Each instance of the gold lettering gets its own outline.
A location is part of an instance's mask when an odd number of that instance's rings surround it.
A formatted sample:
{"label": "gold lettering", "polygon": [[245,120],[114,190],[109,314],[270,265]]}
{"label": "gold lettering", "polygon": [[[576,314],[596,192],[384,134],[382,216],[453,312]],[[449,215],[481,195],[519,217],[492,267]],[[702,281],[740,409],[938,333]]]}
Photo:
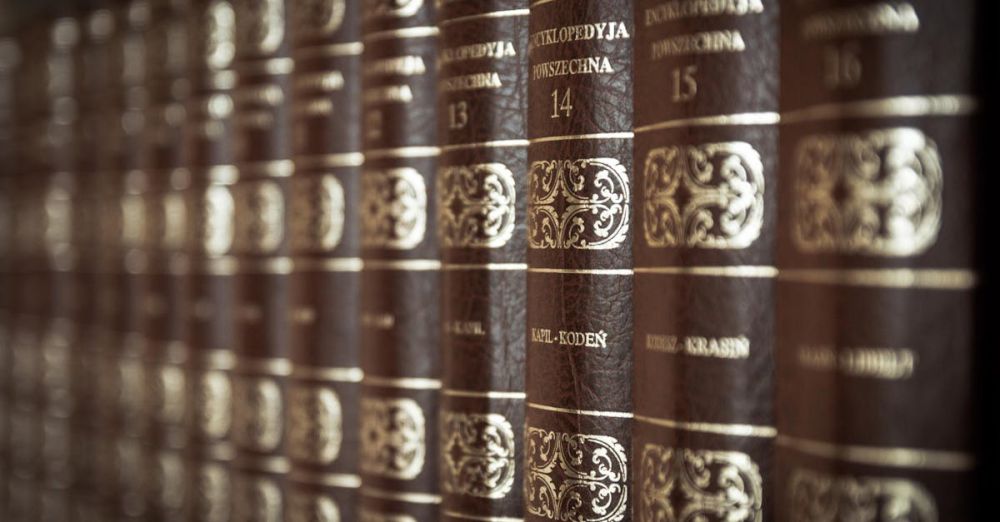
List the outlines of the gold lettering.
{"label": "gold lettering", "polygon": [[497,41],[493,42],[485,42],[444,49],[440,52],[439,65],[444,66],[457,62],[487,58],[500,59],[516,56],[516,51],[512,42],[506,41]]}
{"label": "gold lettering", "polygon": [[547,29],[531,34],[529,42],[529,53],[536,48],[550,45],[589,40],[614,40],[631,38],[625,22],[617,21],[582,24]]}
{"label": "gold lettering", "polygon": [[503,87],[498,73],[494,72],[483,72],[446,78],[441,81],[439,85],[440,91],[445,92],[485,89],[494,89]]}
{"label": "gold lettering", "polygon": [[830,39],[851,36],[877,35],[907,33],[915,33],[919,30],[920,22],[916,11],[910,2],[880,2],[872,5],[865,5],[820,13],[809,17],[804,21],[801,29],[803,37],[810,40]]}
{"label": "gold lettering", "polygon": [[557,344],[565,346],[576,346],[598,348],[607,348],[607,333],[602,330],[595,332],[581,332],[561,330],[557,331],[555,337],[551,329],[531,328],[531,332],[532,342],[548,344]]}
{"label": "gold lettering", "polygon": [[758,14],[763,12],[763,5],[762,0],[672,0],[649,8],[644,11],[644,18],[646,27],[658,24],[687,18],[718,16],[744,16],[750,14]]}
{"label": "gold lettering", "polygon": [[413,95],[412,90],[409,85],[394,85],[371,87],[364,92],[363,99],[363,103],[367,105],[389,103],[408,103],[413,100]]}
{"label": "gold lettering", "polygon": [[295,83],[296,90],[316,90],[326,92],[330,92],[340,90],[344,87],[345,81],[343,75],[340,71],[334,70],[332,71],[306,75],[297,77]]}
{"label": "gold lettering", "polygon": [[485,336],[486,334],[484,327],[480,321],[456,321],[448,321],[444,323],[444,332],[453,335],[480,336]]}
{"label": "gold lettering", "polygon": [[801,366],[817,371],[836,371],[847,376],[894,380],[908,379],[914,373],[917,360],[916,354],[911,349],[882,347],[842,347],[836,348],[829,346],[803,346],[798,350],[798,361]]}
{"label": "gold lettering", "polygon": [[718,31],[710,31],[674,36],[651,43],[651,57],[655,60],[671,56],[734,52],[743,52],[747,47],[739,30],[720,30]]}
{"label": "gold lettering", "polygon": [[615,72],[610,63],[608,57],[598,56],[592,56],[563,60],[558,60],[540,63],[532,66],[532,79],[535,80],[567,75],[588,74],[609,74]]}
{"label": "gold lettering", "polygon": [[394,315],[386,313],[362,313],[361,322],[363,327],[378,330],[389,330],[393,328],[395,324],[395,319]]}
{"label": "gold lettering", "polygon": [[679,338],[673,335],[653,334],[646,334],[646,350],[672,354],[681,354],[691,356],[724,359],[748,359],[750,352],[750,341],[746,336],[710,338],[699,336],[690,336]]}
{"label": "gold lettering", "polygon": [[414,55],[406,55],[381,59],[366,63],[363,72],[363,76],[388,76],[393,75],[412,76],[421,75],[426,72],[426,67],[422,57]]}

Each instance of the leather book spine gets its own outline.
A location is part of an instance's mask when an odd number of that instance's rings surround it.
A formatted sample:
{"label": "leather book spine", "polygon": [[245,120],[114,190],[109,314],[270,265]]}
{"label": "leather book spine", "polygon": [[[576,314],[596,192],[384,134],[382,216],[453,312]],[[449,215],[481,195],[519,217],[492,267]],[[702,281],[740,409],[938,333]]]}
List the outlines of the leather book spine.
{"label": "leather book spine", "polygon": [[783,4],[782,87],[777,306],[777,511],[779,520],[856,519],[975,520],[976,458],[975,315],[977,210],[978,74],[975,64],[979,3],[969,0],[944,3],[927,0],[899,2],[849,1],[790,2]]}
{"label": "leather book spine", "polygon": [[290,194],[295,206],[291,212],[289,229],[294,266],[291,282],[291,358],[293,370],[289,382],[289,406],[286,412],[288,450],[291,466],[286,517],[290,520],[356,520],[360,476],[358,472],[358,410],[362,373],[360,366],[360,231],[358,206],[363,156],[361,150],[361,1],[351,0],[313,0],[296,3],[293,13],[292,54],[296,66],[291,80],[293,95],[291,122],[292,147],[296,173],[290,184]]}
{"label": "leather book spine", "polygon": [[634,517],[646,522],[693,511],[712,519],[771,520],[773,502],[770,472],[776,430],[773,417],[774,253],[777,201],[779,20],[778,1],[717,2],[703,9],[684,10],[658,0],[639,0],[635,9],[635,221],[634,225],[635,283],[634,391],[635,421],[632,446],[635,475]]}
{"label": "leather book spine", "polygon": [[524,421],[524,377],[526,261],[525,195],[527,188],[527,92],[528,2],[524,0],[478,0],[470,2],[444,2],[437,13],[440,38],[438,93],[438,133],[442,150],[436,182],[437,230],[442,255],[441,296],[442,395],[440,417],[440,487],[443,498],[441,520],[520,520],[523,516],[522,474],[523,458],[521,438]]}
{"label": "leather book spine", "polygon": [[239,179],[232,186],[235,209],[235,232],[233,250],[237,258],[237,297],[235,315],[236,328],[234,381],[233,438],[236,451],[233,492],[234,521],[279,519],[285,507],[285,476],[289,470],[285,441],[286,382],[291,369],[288,350],[289,342],[288,284],[291,267],[287,222],[291,205],[288,188],[293,166],[290,147],[289,114],[291,94],[289,78],[293,63],[290,54],[288,4],[287,0],[239,0],[234,2],[236,29],[234,69],[238,79],[234,90],[233,155]]}
{"label": "leather book spine", "polygon": [[188,356],[188,289],[189,261],[186,241],[189,191],[191,173],[184,165],[183,128],[186,112],[184,104],[188,95],[186,61],[185,6],[183,0],[151,0],[149,22],[144,50],[146,88],[148,99],[144,109],[144,124],[140,162],[150,184],[144,198],[147,215],[145,234],[149,265],[147,291],[142,304],[144,341],[148,343],[143,362],[148,388],[143,409],[145,438],[147,520],[179,521],[185,515],[184,452],[186,443],[185,414],[187,385],[186,364]]}
{"label": "leather book spine", "polygon": [[574,2],[557,0],[534,2],[531,7],[529,41],[529,82],[527,229],[528,236],[526,425],[525,432],[525,520],[582,519],[631,520],[632,496],[630,445],[632,429],[632,216],[632,3],[626,0]]}
{"label": "leather book spine", "polygon": [[433,206],[438,153],[436,94],[438,29],[435,24],[435,7],[431,2],[378,0],[364,3],[362,14],[362,88],[364,168],[361,177],[360,231],[364,266],[361,283],[361,355],[364,374],[360,403],[360,466],[362,481],[359,521],[437,520],[440,501],[438,486],[438,398],[440,390],[439,299],[440,261]]}
{"label": "leather book spine", "polygon": [[188,420],[187,507],[192,521],[212,522],[229,520],[231,511],[231,466],[234,454],[231,434],[233,401],[232,372],[235,361],[234,319],[236,274],[233,252],[235,206],[231,188],[236,179],[231,143],[233,109],[235,18],[232,3],[227,0],[199,0],[191,2],[187,19],[188,56],[190,92],[184,134],[185,165],[190,173],[191,243],[189,351],[188,364]]}

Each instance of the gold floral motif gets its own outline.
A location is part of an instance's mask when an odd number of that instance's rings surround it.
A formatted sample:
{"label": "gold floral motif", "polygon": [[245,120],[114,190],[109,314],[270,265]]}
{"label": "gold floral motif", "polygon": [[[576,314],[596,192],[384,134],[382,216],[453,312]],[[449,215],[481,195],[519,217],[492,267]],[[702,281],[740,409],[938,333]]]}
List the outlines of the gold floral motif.
{"label": "gold floral motif", "polygon": [[365,171],[361,179],[361,224],[362,242],[364,246],[406,250],[414,248],[424,239],[427,219],[427,194],[424,180],[418,171],[412,168],[391,168],[393,169]]}
{"label": "gold floral motif", "polygon": [[292,0],[293,13],[296,29],[302,28],[303,33],[309,32],[319,36],[329,35],[338,30],[342,25],[346,9],[346,2],[342,0]]}
{"label": "gold floral motif", "polygon": [[240,48],[249,51],[265,54],[273,53],[278,50],[282,43],[285,35],[285,13],[284,0],[236,0],[234,3]]}
{"label": "gold floral motif", "polygon": [[612,436],[566,433],[528,427],[525,436],[526,453],[525,490],[527,512],[533,515],[563,522],[616,522],[624,519],[628,512],[628,488],[627,453],[619,441]]}
{"label": "gold floral motif", "polygon": [[289,495],[288,522],[340,522],[341,518],[339,509],[336,503],[330,496],[319,493],[314,494],[301,491],[297,491]]}
{"label": "gold floral motif", "polygon": [[345,218],[345,200],[343,188],[338,179],[333,174],[316,177],[305,177],[293,179],[291,187],[292,199],[295,203],[291,212],[291,241],[293,249],[329,252],[338,246],[342,238]]}
{"label": "gold floral motif", "polygon": [[195,412],[197,425],[201,435],[207,439],[216,440],[225,438],[229,433],[232,420],[232,390],[230,378],[226,371],[212,370],[203,373],[198,381],[196,388]]}
{"label": "gold floral motif", "polygon": [[743,142],[723,142],[694,145],[669,146],[652,149],[646,156],[644,174],[644,214],[643,227],[646,243],[652,247],[688,247],[718,249],[736,249],[748,247],[758,238],[763,224],[765,180],[760,154],[751,144]]}
{"label": "gold floral motif", "polygon": [[206,522],[225,522],[230,520],[231,490],[230,473],[224,464],[208,463],[201,466],[198,472],[198,486],[195,490],[197,494],[195,509],[199,520]]}
{"label": "gold floral motif", "polygon": [[385,17],[388,18],[406,18],[415,15],[423,5],[423,0],[365,0],[363,9],[365,18]]}
{"label": "gold floral motif", "polygon": [[283,517],[283,498],[282,491],[276,481],[268,478],[249,476],[237,473],[235,482],[234,515],[233,520],[244,522],[281,522]]}
{"label": "gold floral motif", "polygon": [[200,231],[201,243],[206,254],[210,256],[220,256],[228,253],[233,244],[234,236],[234,219],[235,203],[232,195],[228,187],[220,185],[214,185],[207,188],[202,198]]}
{"label": "gold floral motif", "polygon": [[729,522],[762,522],[763,481],[758,465],[746,454],[733,451],[720,451],[665,447],[647,443],[642,451],[638,480],[639,496],[638,520],[650,522],[679,522],[691,520],[715,520]]}
{"label": "gold floral motif", "polygon": [[185,501],[185,477],[184,462],[180,455],[175,453],[159,453],[157,457],[155,467],[153,471],[153,483],[157,501],[160,507],[171,510],[178,510],[183,509]]}
{"label": "gold floral motif", "polygon": [[624,166],[615,158],[587,158],[572,160],[548,160],[532,162],[529,171],[528,234],[530,247],[536,249],[612,249],[621,245],[628,235],[630,218],[630,185],[629,176]]}
{"label": "gold floral motif", "polygon": [[183,368],[170,365],[162,365],[157,368],[157,373],[152,391],[154,402],[154,411],[158,421],[166,424],[179,425],[183,423],[185,414],[186,396],[186,380]]}
{"label": "gold floral motif", "polygon": [[807,136],[796,146],[794,161],[794,208],[792,214],[794,242],[801,251],[809,253],[835,252],[879,256],[911,256],[925,252],[937,240],[942,218],[943,175],[937,145],[918,129],[901,127],[863,132]]}
{"label": "gold floral motif", "polygon": [[441,459],[442,487],[445,492],[494,499],[504,498],[512,489],[515,475],[515,439],[512,425],[503,415],[491,413],[487,414],[465,413],[443,411],[441,419]]}
{"label": "gold floral motif", "polygon": [[284,238],[285,205],[283,189],[274,181],[255,181],[234,186],[235,200],[235,221],[237,225],[235,244],[240,251],[261,254],[272,253],[280,247]]}
{"label": "gold floral motif", "polygon": [[204,34],[206,38],[205,45],[205,60],[209,67],[216,70],[225,69],[231,65],[235,51],[234,43],[235,33],[235,14],[232,6],[228,0],[217,0],[210,3],[205,13],[204,23],[205,25]]}
{"label": "gold floral motif", "polygon": [[361,427],[360,458],[361,469],[367,473],[396,479],[409,480],[416,478],[423,469],[426,456],[426,423],[424,414],[417,402],[407,398],[362,398],[360,406],[360,423]]}
{"label": "gold floral motif", "polygon": [[516,191],[513,173],[501,162],[471,165],[442,167],[437,176],[438,212],[438,232],[444,247],[465,247],[498,248],[504,246],[512,236],[515,224],[515,207]]}
{"label": "gold floral motif", "polygon": [[283,399],[281,389],[273,379],[241,376],[235,379],[235,394],[233,424],[235,441],[243,447],[262,452],[268,452],[276,450],[280,444],[283,432]]}
{"label": "gold floral motif", "polygon": [[289,423],[289,453],[295,459],[317,464],[327,465],[335,461],[339,454],[343,437],[341,404],[337,395],[332,389],[316,386],[299,385],[292,388],[289,393],[290,406]]}
{"label": "gold floral motif", "polygon": [[416,522],[415,518],[405,515],[380,513],[361,508],[360,513],[359,522]]}
{"label": "gold floral motif", "polygon": [[800,468],[794,471],[790,479],[787,499],[791,521],[828,522],[851,521],[887,521],[936,522],[939,518],[935,500],[922,484],[908,479],[885,477],[860,477],[841,475],[836,476]]}

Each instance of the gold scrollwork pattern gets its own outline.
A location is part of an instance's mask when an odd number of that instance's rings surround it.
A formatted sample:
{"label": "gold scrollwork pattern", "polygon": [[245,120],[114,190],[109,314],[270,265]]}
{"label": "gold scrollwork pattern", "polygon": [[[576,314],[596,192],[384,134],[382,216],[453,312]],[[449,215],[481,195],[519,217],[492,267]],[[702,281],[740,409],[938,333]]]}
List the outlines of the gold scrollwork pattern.
{"label": "gold scrollwork pattern", "polygon": [[235,240],[235,246],[242,252],[261,254],[273,253],[280,247],[284,239],[285,203],[284,192],[278,183],[271,181],[245,182],[233,188],[235,204],[235,221],[237,225]]}
{"label": "gold scrollwork pattern", "polygon": [[230,473],[225,465],[216,463],[209,463],[201,466],[198,473],[195,504],[194,508],[199,520],[207,522],[224,522],[230,520],[231,490]]}
{"label": "gold scrollwork pattern", "polygon": [[336,502],[330,496],[320,493],[312,493],[301,491],[294,491],[288,495],[288,522],[341,522],[340,511]]}
{"label": "gold scrollwork pattern", "polygon": [[694,145],[667,146],[653,149],[646,155],[644,171],[644,210],[643,229],[646,243],[652,247],[687,247],[717,249],[737,249],[749,247],[759,236],[763,225],[765,180],[760,154],[751,144],[743,142],[723,142]]}
{"label": "gold scrollwork pattern", "polygon": [[526,458],[525,483],[526,511],[533,515],[564,522],[616,522],[624,519],[628,511],[628,475],[626,450],[616,438],[609,436],[568,433],[528,427],[525,434]]}
{"label": "gold scrollwork pattern", "polygon": [[806,136],[795,148],[794,170],[797,174],[794,182],[793,239],[799,250],[809,253],[835,252],[889,257],[917,255],[925,251],[936,241],[941,226],[943,179],[941,161],[936,144],[918,129],[901,127],[854,133]]}
{"label": "gold scrollwork pattern", "polygon": [[285,35],[285,11],[284,0],[237,0],[234,2],[237,26],[237,35],[241,49],[263,54],[273,53],[279,49],[283,42]]}
{"label": "gold scrollwork pattern", "polygon": [[423,469],[426,457],[426,423],[424,414],[417,402],[407,398],[363,398],[360,405],[361,441],[360,446],[360,467],[366,473],[397,479],[408,480],[416,478]]}
{"label": "gold scrollwork pattern", "polygon": [[336,248],[342,239],[345,219],[345,197],[343,188],[339,180],[332,174],[314,177],[293,178],[291,186],[292,200],[296,202],[291,211],[291,241],[293,249],[328,252]]}
{"label": "gold scrollwork pattern", "polygon": [[511,239],[515,225],[515,211],[516,188],[513,173],[501,162],[471,165],[442,167],[439,171],[437,179],[438,209],[438,232],[444,247],[467,247],[498,248],[503,246]]}
{"label": "gold scrollwork pattern", "polygon": [[234,495],[234,520],[246,522],[283,522],[283,507],[284,501],[282,491],[276,481],[269,478],[248,476],[237,473],[235,482]]}
{"label": "gold scrollwork pattern", "polygon": [[338,30],[342,25],[346,9],[346,0],[292,0],[293,13],[296,29],[302,28],[303,33],[309,32],[318,35],[328,35]]}
{"label": "gold scrollwork pattern", "polygon": [[618,248],[628,236],[630,219],[630,183],[628,173],[623,165],[615,158],[586,158],[571,160],[547,160],[531,162],[529,173],[528,230],[529,246],[535,249],[578,249],[597,250]]}
{"label": "gold scrollwork pattern", "polygon": [[229,433],[232,421],[232,387],[230,378],[227,372],[216,370],[212,370],[202,373],[195,387],[195,422],[201,436],[213,440],[224,439]]}
{"label": "gold scrollwork pattern", "polygon": [[364,172],[361,179],[362,183],[361,224],[362,242],[364,246],[403,250],[413,249],[424,239],[427,221],[427,192],[424,179],[415,168],[394,168],[384,170],[370,170]]}
{"label": "gold scrollwork pattern", "polygon": [[281,388],[273,379],[242,376],[235,379],[235,393],[233,423],[233,434],[238,444],[256,451],[267,452],[276,450],[280,445],[283,433],[283,400]]}
{"label": "gold scrollwork pattern", "polygon": [[416,14],[424,4],[423,0],[365,0],[363,9],[365,18],[376,18],[380,17],[393,18],[405,18],[410,17]]}
{"label": "gold scrollwork pattern", "polygon": [[328,465],[338,458],[343,438],[342,411],[340,400],[334,390],[319,386],[299,385],[291,388],[289,392],[289,453],[295,459],[317,464]]}
{"label": "gold scrollwork pattern", "polygon": [[364,509],[360,510],[359,522],[416,522],[415,519],[407,515],[380,513]]}
{"label": "gold scrollwork pattern", "polygon": [[229,1],[225,0],[214,0],[205,12],[204,24],[205,46],[205,61],[213,70],[227,69],[231,64],[235,54],[235,13]]}
{"label": "gold scrollwork pattern", "polygon": [[639,496],[638,521],[678,522],[692,520],[714,520],[730,522],[762,522],[763,481],[758,465],[746,454],[739,452],[664,447],[647,443],[642,450],[638,480]]}
{"label": "gold scrollwork pattern", "polygon": [[497,499],[504,498],[512,489],[516,472],[515,453],[515,439],[512,425],[503,415],[491,413],[487,414],[463,413],[446,411],[441,413],[441,458],[442,488],[446,493],[462,494],[476,497]]}
{"label": "gold scrollwork pattern", "polygon": [[909,479],[885,477],[860,477],[840,475],[836,476],[800,468],[794,471],[788,485],[787,499],[790,509],[791,520],[819,522],[886,520],[920,522],[936,522],[939,518],[936,502],[923,485]]}
{"label": "gold scrollwork pattern", "polygon": [[187,399],[187,384],[183,367],[171,365],[162,365],[157,368],[157,374],[153,384],[152,392],[154,403],[154,411],[158,421],[166,424],[179,425],[184,422]]}
{"label": "gold scrollwork pattern", "polygon": [[207,188],[202,199],[200,222],[200,240],[205,253],[211,256],[220,256],[229,252],[233,245],[234,235],[234,221],[235,203],[233,197],[228,187],[220,185],[214,185]]}

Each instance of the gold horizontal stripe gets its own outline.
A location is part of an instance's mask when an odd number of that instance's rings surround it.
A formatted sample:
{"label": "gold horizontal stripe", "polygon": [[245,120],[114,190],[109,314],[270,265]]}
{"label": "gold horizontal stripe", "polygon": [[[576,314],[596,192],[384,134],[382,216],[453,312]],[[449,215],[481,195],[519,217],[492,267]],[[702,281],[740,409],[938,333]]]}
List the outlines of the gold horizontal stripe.
{"label": "gold horizontal stripe", "polygon": [[216,165],[206,168],[206,175],[209,181],[214,184],[228,185],[237,182],[239,175],[239,169],[234,165]]}
{"label": "gold horizontal stripe", "polygon": [[598,417],[632,419],[634,415],[630,412],[606,411],[592,410],[572,409],[549,406],[527,401],[527,406],[533,409],[561,413]]}
{"label": "gold horizontal stripe", "polygon": [[457,17],[450,19],[440,21],[438,26],[443,26],[475,20],[522,16],[526,16],[530,14],[530,9],[516,9],[514,10],[504,10]]}
{"label": "gold horizontal stripe", "polygon": [[528,269],[527,263],[481,263],[477,264],[443,263],[441,268],[446,271],[480,270],[489,271],[523,271]]}
{"label": "gold horizontal stripe", "polygon": [[945,290],[966,290],[974,288],[978,282],[978,276],[974,271],[961,269],[798,269],[784,269],[778,276],[779,280],[803,283],[850,286],[897,288],[915,288]]}
{"label": "gold horizontal stripe", "polygon": [[934,450],[900,447],[887,447],[844,445],[780,435],[776,439],[777,444],[803,453],[833,460],[876,466],[939,470],[944,471],[966,471],[974,468],[975,462],[973,455],[963,452]]}
{"label": "gold horizontal stripe", "polygon": [[632,139],[635,133],[628,131],[622,132],[595,133],[587,134],[568,135],[558,136],[554,136],[535,138],[529,140],[531,144],[538,143],[577,140],[604,139]]}
{"label": "gold horizontal stripe", "polygon": [[366,160],[386,158],[411,158],[434,157],[438,156],[441,150],[439,147],[429,146],[410,146],[408,147],[403,147],[380,149],[369,150],[364,153]]}
{"label": "gold horizontal stripe", "polygon": [[408,503],[423,504],[441,504],[441,496],[428,493],[394,492],[387,491],[367,486],[362,486],[360,490],[362,495],[372,497]]}
{"label": "gold horizontal stripe", "polygon": [[317,56],[331,57],[342,56],[356,56],[362,54],[365,45],[359,41],[357,42],[345,42],[301,48],[294,50],[295,58],[301,58]]}
{"label": "gold horizontal stripe", "polygon": [[294,162],[298,170],[310,168],[358,167],[363,165],[365,160],[364,154],[357,152],[351,152],[349,153],[339,153],[315,155],[300,155],[295,157]]}
{"label": "gold horizontal stripe", "polygon": [[602,275],[633,275],[633,269],[570,269],[548,268],[528,268],[528,272],[533,273],[560,274],[579,274]]}
{"label": "gold horizontal stripe", "polygon": [[243,454],[236,460],[238,468],[261,472],[277,474],[286,474],[290,471],[291,467],[287,458],[279,456],[266,457],[264,456],[254,456]]}
{"label": "gold horizontal stripe", "polygon": [[699,432],[734,436],[770,438],[777,436],[777,429],[771,426],[765,426],[745,424],[729,424],[679,421],[635,414],[635,419],[643,423],[685,431]]}
{"label": "gold horizontal stripe", "polygon": [[545,4],[556,1],[557,0],[536,0],[530,4],[531,9],[532,8]]}
{"label": "gold horizontal stripe", "polygon": [[500,391],[484,391],[470,390],[444,389],[442,392],[443,395],[451,397],[476,398],[497,399],[505,399],[522,400],[526,398],[526,393],[522,392]]}
{"label": "gold horizontal stripe", "polygon": [[301,365],[294,365],[291,373],[292,377],[298,379],[337,382],[347,382],[354,383],[361,382],[364,376],[364,372],[360,368],[350,367],[317,367]]}
{"label": "gold horizontal stripe", "polygon": [[361,486],[361,477],[354,474],[330,473],[316,473],[297,469],[293,469],[288,476],[290,480],[301,483],[337,488],[356,489]]}
{"label": "gold horizontal stripe", "polygon": [[438,28],[433,26],[417,26],[397,29],[373,32],[364,35],[362,39],[366,42],[379,40],[405,38],[416,38],[438,36],[439,32]]}
{"label": "gold horizontal stripe", "polygon": [[487,516],[482,516],[462,513],[449,510],[443,510],[442,512],[445,516],[467,520],[487,522],[523,522],[524,518]]}
{"label": "gold horizontal stripe", "polygon": [[365,375],[362,381],[363,384],[372,386],[416,390],[439,390],[442,386],[441,381],[437,379],[410,377],[382,377],[369,375]]}
{"label": "gold horizontal stripe", "polygon": [[755,113],[742,113],[696,117],[671,120],[640,126],[634,129],[634,133],[640,133],[666,129],[699,126],[727,126],[750,125],[772,125],[780,123],[781,115],[775,112],[759,112]]}
{"label": "gold horizontal stripe", "polygon": [[320,258],[296,257],[293,264],[296,271],[344,272],[360,272],[363,268],[363,261],[359,258]]}
{"label": "gold horizontal stripe", "polygon": [[260,374],[280,377],[289,376],[292,372],[293,367],[291,362],[285,358],[246,358],[237,358],[235,371],[242,374],[260,375]]}
{"label": "gold horizontal stripe", "polygon": [[[257,75],[261,74],[270,75],[286,75],[293,72],[295,63],[293,59],[288,57],[279,57],[256,61],[245,61],[234,67],[237,77],[241,75]],[[239,89],[239,84],[236,88]]]}
{"label": "gold horizontal stripe", "polygon": [[202,352],[195,351],[195,360],[199,367],[208,370],[230,370],[235,367],[237,359],[235,353],[229,350],[214,349]]}
{"label": "gold horizontal stripe", "polygon": [[209,443],[204,445],[204,454],[211,460],[227,462],[233,460],[235,457],[235,450],[232,444],[228,442],[216,442],[214,443]]}
{"label": "gold horizontal stripe", "polygon": [[252,177],[289,177],[294,173],[295,167],[293,160],[277,160],[273,161],[268,161],[245,163],[238,164],[237,168],[241,177],[251,176]]}
{"label": "gold horizontal stripe", "polygon": [[441,151],[445,152],[449,151],[469,149],[488,148],[522,147],[526,147],[531,143],[527,140],[515,140],[499,140],[460,144],[445,145],[440,147]]}
{"label": "gold horizontal stripe", "polygon": [[198,272],[210,275],[233,275],[238,273],[239,262],[234,257],[228,256],[214,258],[209,258],[201,260]]}
{"label": "gold horizontal stripe", "polygon": [[412,271],[433,271],[442,269],[442,264],[439,260],[423,259],[403,259],[399,260],[364,260],[363,270],[389,270]]}
{"label": "gold horizontal stripe", "polygon": [[777,268],[769,266],[749,266],[700,266],[678,267],[634,267],[634,272],[638,274],[692,275],[697,276],[724,277],[765,278],[775,278],[779,272]]}
{"label": "gold horizontal stripe", "polygon": [[793,123],[848,118],[913,117],[940,116],[958,116],[971,114],[977,110],[978,102],[974,97],[967,95],[932,95],[930,96],[904,96],[839,103],[822,104],[783,113],[782,118],[783,123]]}
{"label": "gold horizontal stripe", "polygon": [[238,262],[238,269],[240,273],[261,274],[291,274],[294,268],[294,261],[289,257],[272,257],[270,258],[261,258],[257,259],[253,258],[241,259]]}

